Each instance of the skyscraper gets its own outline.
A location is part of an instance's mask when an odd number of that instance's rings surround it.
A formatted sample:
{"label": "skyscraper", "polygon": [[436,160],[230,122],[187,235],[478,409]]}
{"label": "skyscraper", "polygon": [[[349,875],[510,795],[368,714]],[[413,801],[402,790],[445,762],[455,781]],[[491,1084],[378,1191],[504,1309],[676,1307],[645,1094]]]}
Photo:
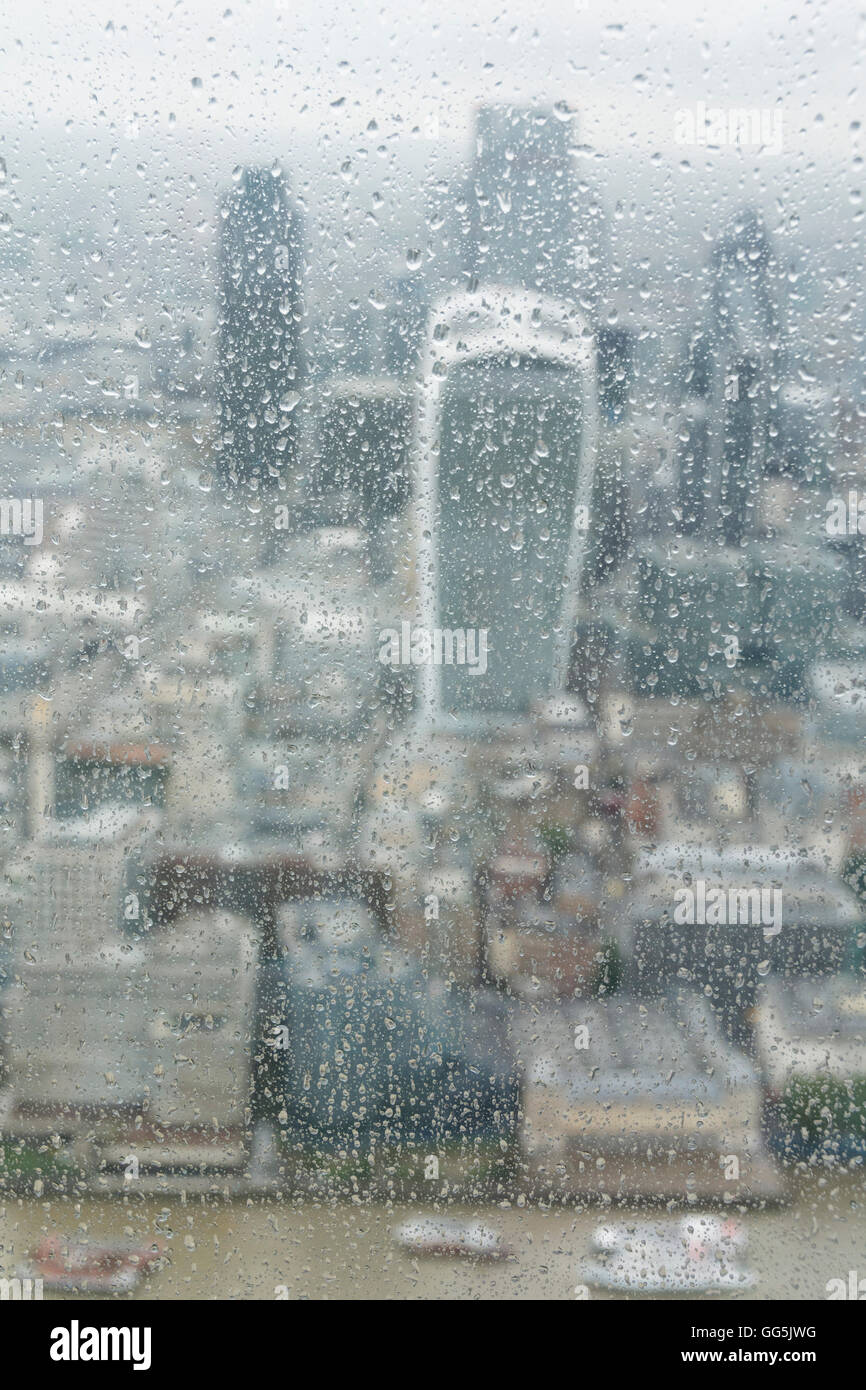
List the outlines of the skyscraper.
{"label": "skyscraper", "polygon": [[226,485],[258,480],[260,486],[270,483],[291,463],[297,447],[298,421],[296,410],[300,373],[300,322],[302,230],[301,217],[291,202],[282,176],[268,169],[247,168],[223,202],[220,254],[220,303],[217,375],[220,432],[218,472]]}
{"label": "skyscraper", "polygon": [[568,300],[579,298],[586,309],[594,299],[600,217],[596,216],[588,190],[580,188],[575,152],[577,116],[563,104],[551,109],[485,105],[476,112],[474,156],[468,186],[468,230],[466,254],[469,270],[483,282],[519,286]]}
{"label": "skyscraper", "polygon": [[774,283],[781,276],[763,223],[755,212],[748,210],[738,215],[712,248],[708,313],[689,344],[683,436],[685,445],[680,460],[680,498],[687,530],[722,527],[724,543],[735,546],[756,526],[754,501],[763,471],[772,464],[781,360],[781,328]]}
{"label": "skyscraper", "polygon": [[[598,435],[595,345],[584,318],[558,301],[521,290],[498,287],[474,294],[452,296],[434,305],[424,363],[413,454],[420,635],[433,634],[430,660],[420,655],[420,718],[443,727],[509,725],[523,720],[534,703],[565,692],[581,605]],[[469,655],[474,640],[486,645]]]}

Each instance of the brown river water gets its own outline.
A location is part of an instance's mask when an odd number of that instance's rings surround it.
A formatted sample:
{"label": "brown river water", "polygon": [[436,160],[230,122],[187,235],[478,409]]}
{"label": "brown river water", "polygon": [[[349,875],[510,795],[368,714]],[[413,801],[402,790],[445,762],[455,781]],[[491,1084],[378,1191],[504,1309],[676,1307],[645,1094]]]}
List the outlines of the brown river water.
{"label": "brown river water", "polygon": [[[160,1198],[126,1195],[112,1199],[61,1200],[7,1197],[0,1206],[0,1262],[7,1274],[47,1235],[98,1244],[123,1239],[147,1246],[157,1240],[168,1254],[164,1267],[140,1282],[133,1299],[335,1299],[339,1300],[400,1299],[575,1299],[580,1261],[587,1253],[594,1228],[607,1219],[664,1219],[665,1207],[640,1208],[496,1206],[448,1207],[448,1215],[480,1220],[498,1231],[514,1253],[506,1261],[484,1262],[465,1256],[421,1256],[397,1247],[390,1233],[401,1221],[433,1211],[429,1206],[319,1201],[309,1197],[288,1199],[204,1197]],[[790,1204],[738,1213],[749,1238],[748,1264],[758,1278],[754,1290],[737,1299],[825,1299],[828,1279],[847,1278],[851,1269],[866,1277],[866,1201],[862,1177],[811,1176],[801,1181]],[[611,1297],[593,1289],[591,1297]]]}

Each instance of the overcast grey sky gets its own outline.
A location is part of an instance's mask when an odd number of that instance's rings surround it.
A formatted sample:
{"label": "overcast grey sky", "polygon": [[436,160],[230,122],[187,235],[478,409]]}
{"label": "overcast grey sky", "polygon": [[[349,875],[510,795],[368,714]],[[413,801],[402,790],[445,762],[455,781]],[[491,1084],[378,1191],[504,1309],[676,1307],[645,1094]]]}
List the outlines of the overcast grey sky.
{"label": "overcast grey sky", "polygon": [[866,22],[853,5],[834,0],[812,3],[728,1],[717,4],[631,0],[626,4],[573,0],[538,5],[527,0],[448,0],[444,3],[324,4],[311,0],[254,0],[224,6],[203,0],[95,5],[78,0],[59,6],[55,0],[10,0],[4,8],[2,115],[14,121],[24,114],[34,123],[115,124],[121,131],[133,113],[153,133],[169,134],[169,113],[175,113],[174,132],[222,141],[257,140],[265,127],[290,139],[319,134],[325,122],[338,139],[355,139],[373,115],[386,130],[413,120],[427,103],[440,106],[444,131],[462,139],[473,101],[503,99],[533,102],[567,99],[581,108],[587,140],[607,150],[625,143],[642,149],[671,146],[670,108],[689,100],[763,106],[782,102],[789,114],[792,148],[830,150],[864,106],[860,85]]}
{"label": "overcast grey sky", "polygon": [[[55,238],[66,220],[119,226],[119,237],[148,236],[138,254],[155,258],[171,250],[192,275],[213,248],[216,194],[240,162],[278,158],[306,207],[316,283],[356,283],[359,294],[401,268],[404,245],[425,245],[425,218],[436,181],[449,188],[470,157],[472,109],[477,102],[568,103],[577,110],[584,169],[602,191],[622,256],[663,274],[678,255],[684,267],[705,255],[705,242],[735,206],[759,202],[793,257],[826,256],[815,269],[826,288],[836,271],[862,262],[861,151],[866,20],[848,0],[694,3],[683,0],[564,0],[540,5],[532,0],[447,0],[443,3],[324,4],[319,0],[96,4],[80,0],[8,0],[4,16],[0,122],[8,171],[5,209],[20,237],[46,220]],[[782,114],[783,149],[684,149],[674,142],[676,112],[702,101],[708,106],[772,108]]]}

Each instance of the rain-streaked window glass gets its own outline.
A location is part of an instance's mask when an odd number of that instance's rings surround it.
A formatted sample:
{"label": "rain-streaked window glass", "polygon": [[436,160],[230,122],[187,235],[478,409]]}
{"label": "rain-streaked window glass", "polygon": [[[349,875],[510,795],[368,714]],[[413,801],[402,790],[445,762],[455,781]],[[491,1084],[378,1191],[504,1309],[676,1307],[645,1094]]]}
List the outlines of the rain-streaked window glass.
{"label": "rain-streaked window glass", "polygon": [[319,7],[308,3],[67,5],[11,2],[4,18],[0,198],[0,1300],[397,1298],[829,1300],[866,1297],[866,435],[862,81],[866,28],[856,8],[564,1]]}

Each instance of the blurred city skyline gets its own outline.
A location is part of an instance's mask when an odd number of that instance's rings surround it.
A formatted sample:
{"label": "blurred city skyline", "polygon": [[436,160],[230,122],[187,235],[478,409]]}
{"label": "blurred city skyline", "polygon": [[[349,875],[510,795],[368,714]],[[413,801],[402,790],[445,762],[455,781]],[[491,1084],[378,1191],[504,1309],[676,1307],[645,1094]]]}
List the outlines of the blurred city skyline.
{"label": "blurred city skyline", "polygon": [[[497,24],[489,13],[437,7],[405,17],[396,9],[379,9],[371,25],[361,11],[293,12],[269,3],[217,14],[155,6],[146,17],[110,22],[78,2],[67,15],[68,48],[45,42],[34,10],[11,19],[4,91],[23,85],[30,101],[4,112],[3,253],[10,271],[0,309],[0,341],[40,332],[48,317],[70,311],[64,292],[74,283],[78,310],[118,315],[134,299],[141,317],[158,316],[170,286],[169,306],[208,306],[215,285],[220,201],[243,165],[280,165],[307,226],[305,293],[310,309],[330,313],[347,301],[387,301],[389,280],[407,272],[407,254],[418,253],[414,272],[445,288],[451,271],[436,224],[443,205],[453,204],[472,161],[475,112],[487,103],[570,108],[579,177],[601,200],[610,233],[604,281],[609,298],[639,302],[649,321],[666,319],[672,294],[686,301],[699,290],[706,245],[740,206],[758,206],[794,275],[791,309],[819,359],[835,335],[862,334],[866,325],[851,274],[863,270],[861,168],[863,103],[838,71],[847,50],[856,73],[856,18],[831,11],[816,32],[778,6],[694,16],[689,6],[641,21],[641,10],[618,19],[586,5],[563,4],[535,17],[525,5]],[[677,113],[698,106],[780,112],[782,149],[684,147],[676,143]],[[816,78],[792,86],[773,39],[774,25],[786,24],[786,50],[814,50]],[[94,81],[88,94],[60,80],[67,51],[74,53],[76,34],[87,46]],[[446,78],[432,81],[438,50]]]}

